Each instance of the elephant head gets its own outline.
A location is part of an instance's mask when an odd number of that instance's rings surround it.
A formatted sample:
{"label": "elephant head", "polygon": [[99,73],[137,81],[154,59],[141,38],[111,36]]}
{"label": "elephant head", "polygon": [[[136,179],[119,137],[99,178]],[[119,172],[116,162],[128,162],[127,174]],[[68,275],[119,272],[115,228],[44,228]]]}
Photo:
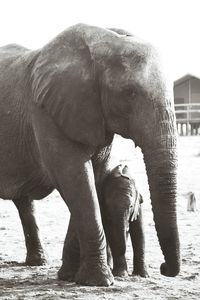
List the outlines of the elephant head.
{"label": "elephant head", "polygon": [[137,219],[139,212],[140,204],[144,201],[141,195],[138,191],[136,186],[135,181],[130,173],[128,166],[121,164],[117,166],[109,173],[104,181],[104,187],[105,185],[104,192],[104,201],[106,206],[111,214],[113,213],[113,216],[110,216],[112,220],[116,219],[123,224],[122,226],[125,230],[125,231],[129,229],[129,222],[132,222]]}
{"label": "elephant head", "polygon": [[168,276],[177,276],[180,266],[179,241],[176,211],[177,167],[176,131],[174,110],[173,106],[172,85],[169,86],[161,68],[158,54],[151,45],[123,31],[108,30],[83,24],[79,24],[69,28],[44,47],[39,54],[32,70],[32,82],[34,101],[45,109],[62,129],[65,134],[71,139],[95,149],[103,147],[106,143],[106,137],[108,133],[116,133],[126,138],[132,139],[142,150],[146,167],[156,230],[165,261],[161,266],[161,274]]}
{"label": "elephant head", "polygon": [[[155,50],[150,45],[143,42],[134,37],[126,36],[128,37],[118,37],[119,44],[112,41],[109,51],[109,55],[106,56],[106,63],[99,65],[101,80],[102,102],[104,117],[106,121],[107,127],[111,131],[117,133],[126,138],[131,138],[142,150],[146,167],[154,217],[155,225],[163,254],[166,262],[161,265],[161,274],[168,276],[176,276],[179,272],[180,267],[179,238],[177,226],[176,205],[177,175],[177,141],[172,88],[166,80],[161,67],[159,57]],[[102,53],[102,49],[97,46],[96,51]]]}
{"label": "elephant head", "polygon": [[135,185],[135,181],[129,173],[127,165],[123,166],[121,163],[113,169],[109,174],[104,181],[104,198],[105,205],[110,214],[114,214],[110,216],[111,220],[117,220],[117,222],[121,224],[125,231],[129,229],[129,222],[134,221],[137,217],[139,213],[139,208],[142,201],[142,197],[138,191]]}

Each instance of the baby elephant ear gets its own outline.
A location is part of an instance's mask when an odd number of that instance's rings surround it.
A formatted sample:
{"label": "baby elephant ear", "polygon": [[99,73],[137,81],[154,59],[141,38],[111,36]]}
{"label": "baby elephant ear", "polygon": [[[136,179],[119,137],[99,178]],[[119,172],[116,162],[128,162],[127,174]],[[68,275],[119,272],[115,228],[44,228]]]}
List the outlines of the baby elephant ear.
{"label": "baby elephant ear", "polygon": [[123,175],[122,172],[122,168],[123,168],[122,164],[120,164],[114,168],[112,172],[114,178],[115,177],[121,177]]}
{"label": "baby elephant ear", "polygon": [[125,165],[122,171],[122,176],[127,177],[125,178],[131,179],[132,177],[130,173],[130,171],[127,165]]}
{"label": "baby elephant ear", "polygon": [[135,219],[136,221],[139,214],[140,204],[140,200],[141,196],[137,190],[136,191],[136,195],[134,203],[133,212],[132,216],[131,217],[130,222],[133,222]]}

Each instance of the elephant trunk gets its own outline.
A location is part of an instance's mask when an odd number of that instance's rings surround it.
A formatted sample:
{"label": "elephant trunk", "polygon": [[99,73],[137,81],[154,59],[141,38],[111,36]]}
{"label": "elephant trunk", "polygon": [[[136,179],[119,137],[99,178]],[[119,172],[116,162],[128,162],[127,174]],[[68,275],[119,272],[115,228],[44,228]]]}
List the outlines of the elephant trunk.
{"label": "elephant trunk", "polygon": [[177,225],[176,204],[177,182],[177,162],[176,139],[176,135],[166,134],[162,134],[154,140],[155,142],[147,147],[143,147],[144,161],[145,161],[149,185],[152,205],[156,230],[165,261],[161,266],[161,274],[168,276],[175,276],[179,273],[180,267],[179,238]]}

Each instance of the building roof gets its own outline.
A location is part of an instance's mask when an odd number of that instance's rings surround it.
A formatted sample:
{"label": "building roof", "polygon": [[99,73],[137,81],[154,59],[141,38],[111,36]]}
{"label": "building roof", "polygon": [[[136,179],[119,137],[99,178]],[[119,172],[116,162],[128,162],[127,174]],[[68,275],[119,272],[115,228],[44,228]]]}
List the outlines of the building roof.
{"label": "building roof", "polygon": [[174,81],[174,86],[175,86],[184,82],[192,78],[199,79],[200,81],[200,78],[194,75],[187,73],[189,74],[187,74],[180,78]]}

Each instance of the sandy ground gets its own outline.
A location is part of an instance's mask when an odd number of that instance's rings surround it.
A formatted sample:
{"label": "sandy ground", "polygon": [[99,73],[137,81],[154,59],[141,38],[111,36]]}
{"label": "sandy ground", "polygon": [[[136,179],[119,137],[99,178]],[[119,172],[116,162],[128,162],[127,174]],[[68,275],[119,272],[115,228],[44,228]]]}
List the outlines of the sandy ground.
{"label": "sandy ground", "polygon": [[[163,259],[158,243],[153,221],[149,197],[146,175],[141,153],[139,149],[134,150],[132,143],[128,141],[122,141],[117,137],[113,151],[113,155],[120,157],[122,161],[127,161],[131,166],[132,172],[137,178],[138,185],[145,199],[143,207],[146,239],[146,261],[150,278],[131,277],[124,279],[116,278],[114,285],[108,288],[90,287],[82,287],[72,283],[61,282],[56,279],[56,275],[61,263],[61,258],[63,242],[67,228],[69,217],[68,209],[56,191],[44,200],[36,202],[37,217],[44,246],[49,258],[48,265],[40,267],[26,267],[20,264],[25,260],[25,249],[22,228],[15,207],[11,201],[0,201],[0,299],[105,299],[150,299],[154,300],[159,299],[200,299],[200,212],[187,212],[187,192],[193,191],[197,199],[197,205],[200,210],[200,137],[180,137],[179,142],[179,154],[178,219],[181,243],[182,263],[181,274],[175,278],[168,278],[160,275],[159,267]],[[127,252],[127,257],[130,273],[132,269],[132,252],[129,240]]]}

